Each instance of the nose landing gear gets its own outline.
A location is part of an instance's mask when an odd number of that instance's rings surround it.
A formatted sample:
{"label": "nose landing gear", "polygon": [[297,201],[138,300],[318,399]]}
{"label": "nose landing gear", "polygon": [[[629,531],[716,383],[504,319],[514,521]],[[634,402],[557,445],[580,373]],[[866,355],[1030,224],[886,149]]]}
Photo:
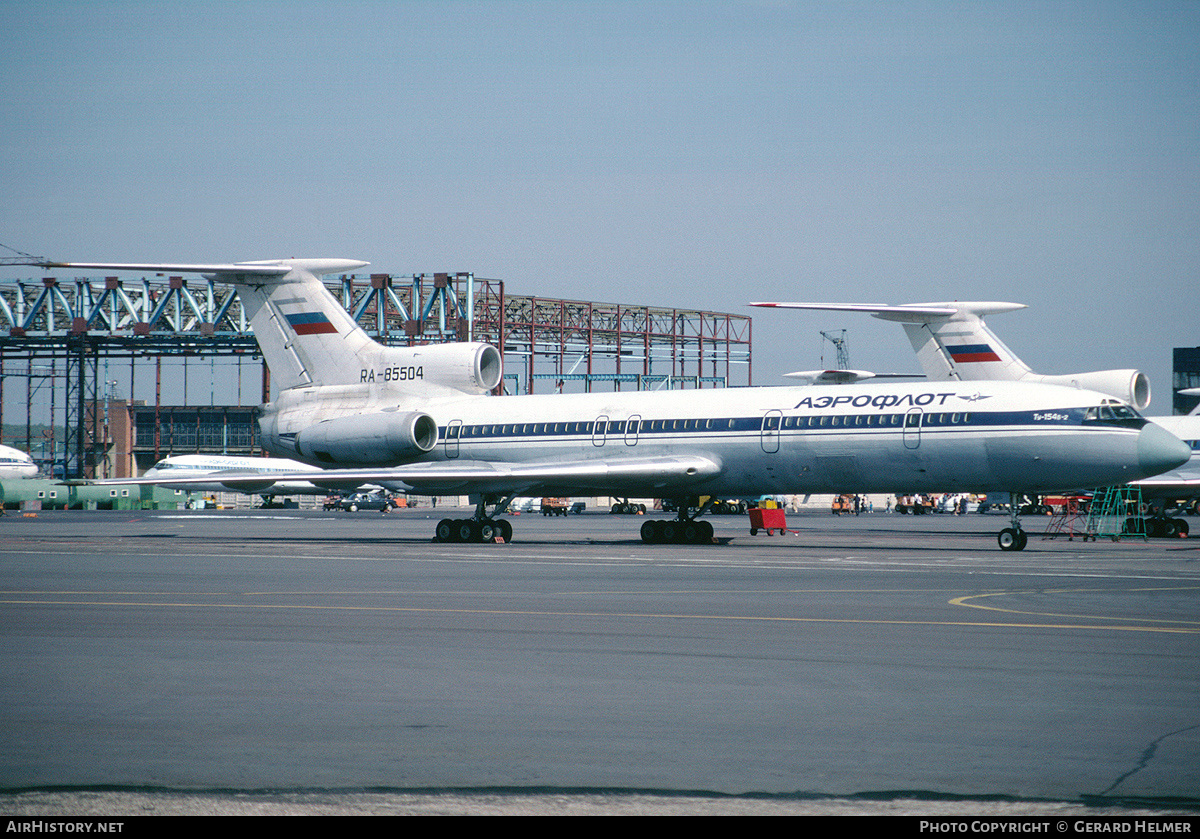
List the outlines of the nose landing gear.
{"label": "nose landing gear", "polygon": [[1020,507],[1016,493],[1010,493],[1010,504],[1011,526],[1000,531],[998,535],[998,543],[1001,550],[1006,551],[1021,551],[1026,547],[1028,540],[1027,534],[1020,527]]}
{"label": "nose landing gear", "polygon": [[1001,550],[1008,551],[1019,551],[1025,549],[1028,539],[1027,534],[1019,528],[1006,528],[1000,531],[998,535],[998,543]]}

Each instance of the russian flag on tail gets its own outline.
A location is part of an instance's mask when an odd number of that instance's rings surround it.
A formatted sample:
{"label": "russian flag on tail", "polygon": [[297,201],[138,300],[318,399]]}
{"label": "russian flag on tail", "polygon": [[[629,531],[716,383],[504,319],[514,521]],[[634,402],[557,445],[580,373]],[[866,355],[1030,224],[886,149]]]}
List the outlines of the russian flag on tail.
{"label": "russian flag on tail", "polygon": [[976,344],[972,345],[945,346],[954,362],[959,363],[1001,361],[1000,357],[986,344]]}
{"label": "russian flag on tail", "polygon": [[288,322],[297,335],[307,335],[331,333],[336,334],[338,330],[329,320],[325,314],[320,312],[310,312],[312,313],[289,314],[285,315]]}

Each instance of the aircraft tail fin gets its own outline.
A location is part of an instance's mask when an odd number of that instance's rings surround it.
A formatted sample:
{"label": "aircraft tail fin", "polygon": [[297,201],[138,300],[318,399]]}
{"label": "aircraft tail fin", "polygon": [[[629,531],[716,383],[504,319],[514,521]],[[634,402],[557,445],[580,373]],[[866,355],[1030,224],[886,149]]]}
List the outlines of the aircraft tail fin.
{"label": "aircraft tail fin", "polygon": [[399,347],[385,346],[371,339],[329,291],[316,274],[343,271],[344,260],[286,260],[292,270],[281,276],[266,280],[226,275],[236,286],[274,380],[280,390],[318,386],[351,386],[367,398],[393,399],[455,393],[484,394],[496,389],[502,379],[502,358],[496,348],[484,343],[449,343]]}
{"label": "aircraft tail fin", "polygon": [[999,302],[957,302],[902,305],[792,303],[750,303],[754,306],[798,309],[863,312],[880,319],[901,323],[917,355],[919,364],[930,380],[1025,380],[1094,390],[1112,395],[1126,401],[1139,411],[1150,403],[1150,383],[1145,374],[1133,369],[1107,370],[1061,375],[1045,375],[1034,372],[1011,351],[985,323],[985,315],[1009,312],[1027,308],[1022,304]]}
{"label": "aircraft tail fin", "polygon": [[[985,315],[1009,312],[1027,308],[1022,304],[995,302],[952,302],[878,308],[871,312],[874,317],[901,323],[917,355],[919,363],[929,379],[970,381],[983,380],[1030,381],[1095,390],[1116,396],[1141,411],[1149,404],[1151,395],[1150,383],[1145,374],[1135,369],[1106,370],[1060,375],[1048,375],[1035,372],[1010,350],[985,322]],[[938,312],[934,314],[915,315],[914,311]]]}
{"label": "aircraft tail fin", "polygon": [[749,305],[760,307],[859,312],[870,314],[877,318],[901,323],[917,354],[919,363],[928,378],[934,380],[970,380],[985,379],[1018,380],[1031,371],[985,324],[983,315],[1013,311],[1024,308],[1022,304],[995,302],[956,302],[901,305],[867,304],[776,303],[754,302]]}
{"label": "aircraft tail fin", "polygon": [[[315,385],[352,384],[358,382],[360,368],[374,366],[374,359],[384,348],[371,339],[329,292],[317,275],[348,270],[346,260],[281,260],[290,269],[285,274],[268,277],[221,272],[221,279],[234,283],[271,373],[274,386],[280,390]],[[367,264],[354,261],[354,268]]]}
{"label": "aircraft tail fin", "polygon": [[135,263],[35,262],[39,267],[204,274],[235,285],[277,387],[283,389],[305,385],[347,383],[350,370],[359,370],[359,355],[383,349],[369,338],[329,293],[319,279],[319,275],[352,271],[370,264],[359,260],[336,259],[285,259],[234,263],[203,264],[183,263]]}
{"label": "aircraft tail fin", "polygon": [[899,311],[909,307],[898,307],[873,313],[876,318],[900,321],[918,357],[918,362],[929,378],[935,380],[1020,380],[1032,372],[985,323],[984,315],[1018,310],[1026,307],[1020,304],[992,302],[926,304],[953,309],[953,314],[930,316],[914,323],[909,312]]}
{"label": "aircraft tail fin", "polygon": [[401,395],[428,395],[432,393],[486,393],[496,388],[502,377],[502,359],[497,349],[482,343],[428,345],[412,347],[385,347],[368,336],[321,282],[320,275],[351,272],[370,263],[344,259],[287,259],[250,262],[211,264],[29,262],[40,267],[203,274],[235,286],[278,391],[316,386],[350,386],[391,399]]}

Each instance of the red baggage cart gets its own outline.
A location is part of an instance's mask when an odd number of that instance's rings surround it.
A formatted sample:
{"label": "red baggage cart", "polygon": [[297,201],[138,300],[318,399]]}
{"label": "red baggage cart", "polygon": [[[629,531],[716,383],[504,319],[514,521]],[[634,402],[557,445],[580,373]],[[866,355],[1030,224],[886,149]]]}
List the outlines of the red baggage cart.
{"label": "red baggage cart", "polygon": [[781,535],[785,532],[786,528],[785,510],[781,509],[761,508],[752,508],[748,511],[750,522],[750,535],[756,535],[759,530],[766,530],[767,535],[774,535],[772,531],[777,531]]}

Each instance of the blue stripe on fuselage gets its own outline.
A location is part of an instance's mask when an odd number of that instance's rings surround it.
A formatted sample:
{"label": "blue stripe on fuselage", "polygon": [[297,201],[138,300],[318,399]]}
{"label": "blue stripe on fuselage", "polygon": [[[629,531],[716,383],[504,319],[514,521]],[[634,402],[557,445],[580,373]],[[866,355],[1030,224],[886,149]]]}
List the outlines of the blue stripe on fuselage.
{"label": "blue stripe on fuselage", "polygon": [[[628,420],[609,420],[605,428],[597,430],[595,421],[516,423],[478,423],[440,427],[440,439],[445,440],[450,429],[456,433],[450,439],[469,441],[501,438],[614,436],[635,433],[639,436],[665,436],[699,434],[759,433],[763,431],[789,433],[864,431],[904,431],[906,414],[807,415],[674,419],[640,420],[636,429],[629,429]],[[966,412],[924,411],[920,413],[922,430],[945,430],[1003,426],[1032,428],[1074,426],[1093,427],[1083,422],[1084,408],[1005,412]],[[1111,428],[1112,424],[1097,424],[1096,427]]]}

